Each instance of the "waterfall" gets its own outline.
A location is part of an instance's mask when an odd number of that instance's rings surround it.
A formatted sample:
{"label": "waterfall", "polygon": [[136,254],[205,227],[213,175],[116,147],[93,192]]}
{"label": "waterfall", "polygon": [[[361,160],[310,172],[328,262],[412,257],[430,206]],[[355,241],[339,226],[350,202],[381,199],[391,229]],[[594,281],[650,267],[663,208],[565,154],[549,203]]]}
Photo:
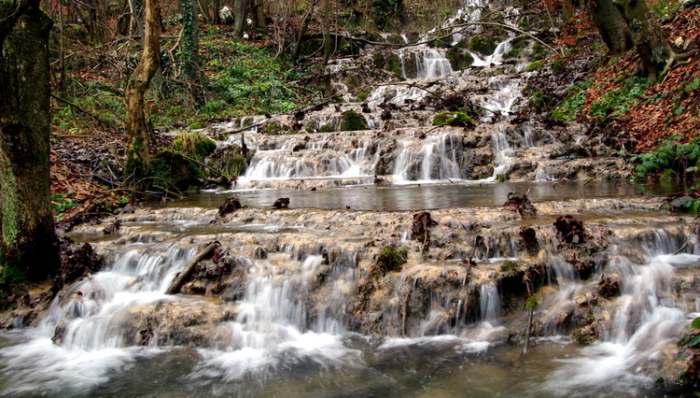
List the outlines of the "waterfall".
{"label": "waterfall", "polygon": [[674,299],[672,279],[676,269],[700,267],[700,254],[665,254],[678,250],[677,246],[670,252],[667,237],[664,232],[650,245],[636,249],[646,252],[642,263],[636,263],[626,256],[614,254],[609,265],[610,271],[619,274],[622,285],[622,294],[615,302],[616,306],[612,316],[612,320],[603,332],[603,341],[583,349],[580,356],[562,361],[564,366],[556,370],[549,379],[545,387],[559,395],[569,395],[574,391],[590,388],[607,389],[614,385],[615,391],[628,393],[652,384],[653,380],[637,372],[639,366],[656,358],[666,345],[674,343],[681,336],[688,322],[681,305]]}
{"label": "waterfall", "polygon": [[461,146],[459,141],[461,137],[445,133],[429,137],[422,141],[402,141],[395,165],[393,179],[394,183],[406,183],[418,181],[424,182],[433,181],[442,181],[461,178],[458,150]]}
{"label": "waterfall", "polygon": [[[127,348],[125,323],[132,309],[141,305],[171,300],[164,292],[176,275],[194,255],[194,250],[183,250],[173,245],[164,255],[142,253],[132,249],[117,258],[112,267],[78,283],[55,298],[47,314],[36,328],[27,330],[29,341],[0,351],[5,369],[13,374],[13,386],[11,392],[35,391],[35,389],[85,389],[106,381],[109,373],[120,369],[133,362],[138,356],[148,354],[144,350],[134,347]],[[55,344],[51,339],[60,335],[64,337]]]}
{"label": "waterfall", "polygon": [[498,317],[500,313],[500,298],[497,286],[493,281],[481,284],[479,293],[480,313],[481,320],[492,320]]}
{"label": "waterfall", "polygon": [[[409,79],[409,76],[415,76],[415,79],[422,80],[435,80],[443,78],[449,75],[453,71],[449,60],[447,59],[445,50],[436,49],[424,46],[407,49],[404,49],[399,52],[399,57],[401,61],[403,79]],[[415,65],[415,71],[411,71],[407,70],[408,65]],[[413,60],[410,63],[405,59],[410,56]]]}

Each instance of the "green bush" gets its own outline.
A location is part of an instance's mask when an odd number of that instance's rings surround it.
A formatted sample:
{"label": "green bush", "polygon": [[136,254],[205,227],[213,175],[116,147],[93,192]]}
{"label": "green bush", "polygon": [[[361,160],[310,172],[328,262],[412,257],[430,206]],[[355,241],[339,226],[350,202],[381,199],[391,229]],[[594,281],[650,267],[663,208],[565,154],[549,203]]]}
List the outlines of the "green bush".
{"label": "green bush", "polygon": [[404,247],[399,248],[391,246],[386,246],[381,250],[377,259],[377,264],[382,274],[385,274],[389,272],[399,271],[401,269],[402,265],[406,263],[408,259],[408,250]]}
{"label": "green bush", "polygon": [[628,112],[632,106],[636,103],[638,98],[644,94],[650,83],[648,79],[641,77],[635,76],[625,80],[623,86],[619,89],[608,92],[597,101],[591,105],[591,116],[604,117],[609,115],[620,116]]}
{"label": "green bush", "polygon": [[360,114],[354,111],[351,110],[343,112],[342,116],[342,120],[340,128],[340,131],[349,131],[368,130],[368,125],[366,119]]}
{"label": "green bush", "polygon": [[444,126],[471,127],[475,127],[477,123],[470,115],[465,112],[457,111],[459,112],[440,112],[435,115],[433,121],[433,125],[441,127]]}
{"label": "green bush", "polygon": [[201,162],[216,149],[216,144],[214,141],[204,134],[199,132],[181,132],[175,138],[172,145],[173,149],[189,157]]}
{"label": "green bush", "polygon": [[555,121],[566,122],[573,121],[577,118],[584,106],[586,101],[586,90],[591,87],[591,82],[587,81],[575,83],[569,91],[570,92],[566,99],[551,113],[550,118]]}
{"label": "green bush", "polygon": [[664,142],[660,147],[653,151],[645,153],[634,158],[635,162],[639,163],[636,167],[636,174],[638,178],[644,178],[650,175],[655,174],[660,175],[664,173],[676,176],[682,176],[688,173],[696,174],[700,163],[700,139],[697,138],[689,143],[684,144],[678,143],[678,137],[672,137]]}

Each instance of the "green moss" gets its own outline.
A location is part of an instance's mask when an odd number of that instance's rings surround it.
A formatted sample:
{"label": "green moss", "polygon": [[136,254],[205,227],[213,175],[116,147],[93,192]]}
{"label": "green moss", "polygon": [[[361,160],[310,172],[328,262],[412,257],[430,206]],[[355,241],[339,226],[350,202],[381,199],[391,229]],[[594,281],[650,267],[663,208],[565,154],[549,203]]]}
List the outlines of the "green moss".
{"label": "green moss", "polygon": [[388,59],[387,66],[387,70],[392,73],[395,77],[399,79],[403,79],[403,75],[402,66],[400,58],[397,54],[392,54]]}
{"label": "green moss", "polygon": [[524,50],[527,46],[529,42],[527,38],[523,37],[518,37],[510,42],[510,48],[504,55],[504,59],[512,59],[519,58],[522,54]]}
{"label": "green moss", "polygon": [[433,119],[433,126],[446,126],[471,127],[475,127],[477,123],[470,115],[465,112],[457,111],[459,112],[440,112],[435,115]]}
{"label": "green moss", "polygon": [[216,149],[216,143],[206,135],[199,132],[180,132],[173,141],[172,147],[174,150],[194,159],[201,162]]}
{"label": "green moss", "polygon": [[383,69],[387,62],[386,58],[382,52],[378,51],[373,54],[372,58],[374,67],[378,69]]}
{"label": "green moss", "polygon": [[280,135],[284,134],[284,129],[281,123],[277,122],[269,122],[262,127],[261,131],[263,134],[274,135]]}
{"label": "green moss", "polygon": [[539,71],[543,69],[545,65],[545,64],[544,60],[537,60],[532,62],[528,65],[527,70],[529,72]]}
{"label": "green moss", "polygon": [[555,74],[561,74],[565,69],[565,63],[561,60],[554,60],[550,65],[550,66],[552,70]]}
{"label": "green moss", "polygon": [[472,55],[465,49],[459,46],[455,46],[449,48],[446,54],[447,59],[449,60],[453,70],[462,70],[472,65],[474,60]]}
{"label": "green moss", "polygon": [[508,181],[508,175],[506,174],[498,174],[496,177],[496,181],[499,183],[504,183]]}
{"label": "green moss", "polygon": [[533,295],[528,298],[525,304],[526,309],[530,311],[534,311],[539,306],[539,302],[536,296]]}
{"label": "green moss", "polygon": [[197,185],[206,174],[199,164],[177,151],[171,150],[165,150],[158,153],[150,164],[151,186],[158,189],[173,190],[173,189],[183,191],[192,186]]}
{"label": "green moss", "polygon": [[473,51],[486,56],[493,54],[497,46],[496,40],[490,37],[482,36],[475,36],[470,39],[469,48]]}
{"label": "green moss", "polygon": [[569,91],[569,94],[561,104],[551,113],[550,118],[553,120],[563,122],[575,121],[586,103],[586,91],[591,86],[591,82],[587,81],[575,83]]}
{"label": "green moss", "polygon": [[643,95],[650,83],[647,78],[634,76],[625,80],[622,87],[620,89],[608,92],[591,105],[591,116],[604,117],[609,115],[620,116],[628,112],[633,105],[637,102],[637,99]]}
{"label": "green moss", "polygon": [[500,272],[505,273],[510,273],[518,269],[519,266],[517,262],[509,260],[505,260],[501,265],[500,268]]}
{"label": "green moss", "polygon": [[62,194],[55,194],[50,197],[50,206],[52,211],[56,217],[60,221],[64,213],[78,206],[78,203]]}
{"label": "green moss", "polygon": [[401,269],[402,265],[406,263],[408,259],[408,250],[404,247],[399,248],[391,246],[386,246],[381,250],[377,259],[377,265],[382,274],[385,274],[389,272],[399,271]]}
{"label": "green moss", "polygon": [[328,123],[319,127],[318,132],[321,133],[328,133],[336,131],[332,123]]}
{"label": "green moss", "polygon": [[343,112],[342,116],[342,120],[340,128],[340,131],[349,131],[368,130],[368,125],[366,119],[360,114],[354,111],[351,110]]}
{"label": "green moss", "polygon": [[367,89],[361,89],[357,91],[356,97],[358,101],[362,102],[366,101],[370,94],[370,91]]}
{"label": "green moss", "polygon": [[247,158],[244,156],[240,147],[236,145],[233,145],[228,147],[220,149],[210,156],[208,166],[220,174],[230,179],[236,177],[244,175],[246,171],[249,162],[253,155],[250,151]]}
{"label": "green moss", "polygon": [[2,233],[3,243],[8,246],[13,247],[19,235],[19,227],[18,200],[17,195],[18,189],[16,179],[11,166],[5,155],[0,152],[0,188],[2,191],[2,203],[0,203],[0,207],[2,210]]}

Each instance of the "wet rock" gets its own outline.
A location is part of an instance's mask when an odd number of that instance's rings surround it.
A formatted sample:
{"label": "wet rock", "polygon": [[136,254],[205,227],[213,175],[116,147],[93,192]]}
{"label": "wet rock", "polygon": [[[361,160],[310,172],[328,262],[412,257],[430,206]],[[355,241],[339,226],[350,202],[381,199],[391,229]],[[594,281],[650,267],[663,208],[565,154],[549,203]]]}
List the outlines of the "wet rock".
{"label": "wet rock", "polygon": [[76,244],[69,240],[64,240],[61,244],[61,265],[58,273],[54,279],[52,288],[54,292],[58,292],[63,287],[85,276],[96,272],[103,266],[104,258],[96,253],[91,245],[87,243],[81,244]]}
{"label": "wet rock", "polygon": [[598,284],[598,294],[602,297],[609,299],[620,295],[621,289],[621,282],[619,276],[615,274],[611,275],[602,274]]}
{"label": "wet rock", "polygon": [[223,217],[236,211],[241,209],[242,206],[238,198],[234,197],[229,197],[231,198],[226,199],[223,204],[219,206],[218,213],[219,217]]}
{"label": "wet rock", "polygon": [[519,232],[519,235],[521,239],[521,244],[530,255],[535,255],[539,252],[540,248],[539,242],[537,239],[537,235],[535,229],[531,227],[522,227]]}
{"label": "wet rock", "polygon": [[507,210],[512,212],[517,213],[521,216],[533,216],[537,214],[537,210],[526,195],[519,196],[512,192],[508,194],[507,200],[502,207]]}
{"label": "wet rock", "polygon": [[589,345],[597,341],[599,337],[598,329],[592,324],[575,329],[572,334],[573,340],[579,344],[584,345]]}
{"label": "wet rock", "polygon": [[103,229],[103,233],[107,235],[111,235],[115,233],[119,230],[121,226],[121,222],[119,220],[115,220],[115,221]]}
{"label": "wet rock", "polygon": [[429,212],[420,212],[413,215],[413,220],[411,230],[411,239],[421,243],[423,253],[427,252],[431,243],[431,236],[430,229],[438,225],[438,223],[434,220]]}
{"label": "wet rock", "polygon": [[279,198],[273,203],[273,207],[278,210],[283,209],[287,209],[289,208],[290,200],[289,198]]}
{"label": "wet rock", "polygon": [[554,223],[560,241],[570,244],[577,244],[584,243],[586,239],[586,232],[583,225],[583,222],[578,220],[569,214],[565,216],[559,216]]}
{"label": "wet rock", "polygon": [[254,257],[257,259],[267,259],[268,255],[268,254],[267,250],[263,247],[257,247],[255,250]]}

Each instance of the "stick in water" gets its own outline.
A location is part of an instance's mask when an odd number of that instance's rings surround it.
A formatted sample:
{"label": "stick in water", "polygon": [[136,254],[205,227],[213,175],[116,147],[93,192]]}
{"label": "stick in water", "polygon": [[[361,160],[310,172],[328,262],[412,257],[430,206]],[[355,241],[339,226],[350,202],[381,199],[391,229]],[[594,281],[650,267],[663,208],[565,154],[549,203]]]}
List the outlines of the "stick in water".
{"label": "stick in water", "polygon": [[220,242],[212,242],[197,254],[185,268],[175,279],[167,290],[165,294],[178,294],[182,287],[187,281],[194,271],[198,263],[206,258],[214,252],[214,250],[220,246]]}

